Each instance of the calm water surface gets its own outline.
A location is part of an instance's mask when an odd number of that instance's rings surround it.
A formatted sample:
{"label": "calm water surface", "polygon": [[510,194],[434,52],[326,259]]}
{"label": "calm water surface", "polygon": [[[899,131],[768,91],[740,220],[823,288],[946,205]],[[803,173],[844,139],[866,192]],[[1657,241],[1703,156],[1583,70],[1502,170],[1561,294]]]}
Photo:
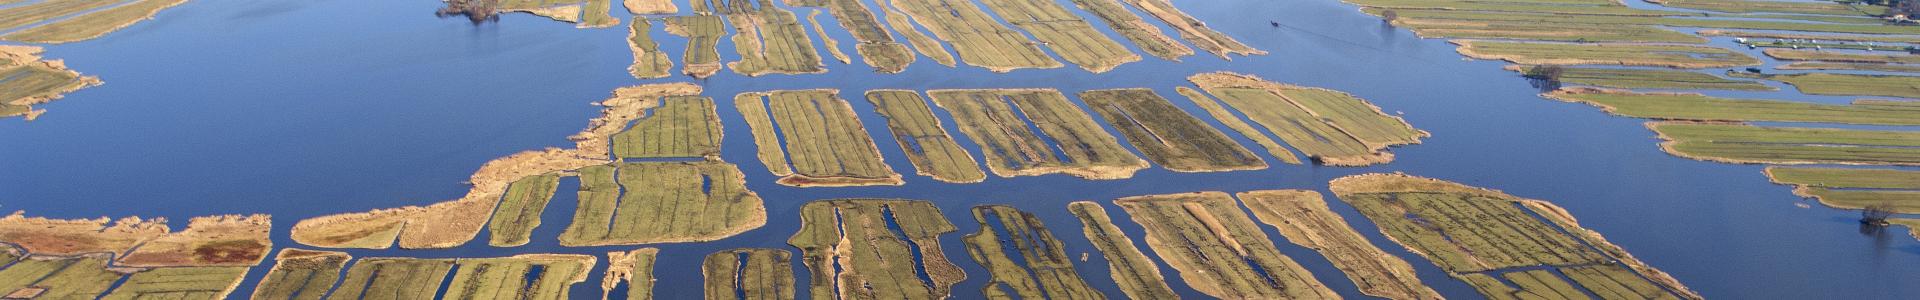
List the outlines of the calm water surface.
{"label": "calm water surface", "polygon": [[[1209,190],[1308,189],[1325,192],[1328,179],[1369,172],[1402,172],[1496,189],[1565,206],[1590,228],[1711,298],[1906,298],[1920,292],[1920,245],[1898,228],[1875,236],[1858,233],[1854,212],[1794,206],[1805,201],[1766,181],[1758,166],[1691,161],[1662,154],[1640,120],[1611,117],[1585,105],[1547,101],[1497,62],[1462,61],[1444,41],[1419,39],[1334,0],[1264,1],[1177,1],[1191,14],[1271,55],[1224,60],[1204,54],[1175,63],[1152,57],[1097,75],[1073,67],[995,74],[975,67],[947,68],[922,58],[904,74],[875,75],[865,65],[828,61],[829,75],[742,77],[728,71],[701,82],[723,104],[738,92],[833,87],[849,97],[894,170],[908,176],[904,187],[798,189],[777,185],[755,158],[751,135],[733,107],[719,107],[726,130],[724,158],[739,165],[769,208],[768,226],[712,243],[661,245],[659,294],[666,300],[699,297],[698,259],[717,250],[740,247],[781,247],[798,226],[798,208],[807,201],[851,196],[934,200],[961,230],[945,237],[940,246],[970,277],[953,288],[958,299],[979,298],[987,272],[966,256],[959,236],[979,230],[967,208],[982,204],[1008,204],[1041,215],[1072,255],[1088,251],[1096,258],[1076,265],[1095,287],[1120,295],[1065,203],[1078,200],[1101,200],[1119,220],[1125,214],[1107,201],[1124,196]],[[275,216],[275,246],[298,247],[284,236],[295,221],[319,215],[432,203],[460,197],[471,172],[486,161],[522,150],[572,146],[564,137],[581,130],[600,108],[589,105],[621,86],[689,79],[634,80],[625,70],[631,61],[624,27],[588,30],[519,13],[483,26],[432,17],[437,0],[200,0],[165,11],[158,18],[98,40],[50,47],[47,56],[66,60],[72,68],[107,81],[44,107],[51,112],[36,122],[0,121],[0,209],[64,218],[135,215],[172,218],[178,230],[190,216],[261,212]],[[1335,89],[1357,94],[1435,134],[1423,144],[1393,149],[1397,162],[1369,168],[1340,168],[1280,165],[1262,171],[1186,174],[1155,168],[1124,181],[1090,181],[1062,175],[991,179],[981,184],[944,184],[916,174],[860,93],[870,89],[1049,87],[1072,94],[1091,89],[1149,87],[1197,114],[1201,112],[1172,91],[1188,75],[1211,71],[1244,72],[1281,82]],[[530,246],[492,249],[479,240],[461,248],[433,250],[350,250],[355,256],[488,257],[528,253],[596,254],[638,247],[561,248],[554,239],[573,210],[575,180],[567,179]],[[1424,280],[1452,298],[1480,298],[1471,289],[1384,238],[1353,209],[1335,200],[1332,206],[1378,245],[1412,262]],[[1345,277],[1313,251],[1291,245],[1263,226],[1285,252],[1345,296],[1362,297]],[[604,264],[573,291],[576,298],[597,295]],[[851,54],[853,39],[822,14],[832,36]],[[1828,102],[1842,98],[1800,96],[1790,92],[1738,94]],[[272,262],[257,267],[235,297],[247,295]],[[666,50],[678,57],[684,40],[655,32]],[[1200,297],[1162,264],[1175,290]],[[1121,228],[1140,237],[1141,227],[1121,220]],[[722,43],[723,58],[735,59],[730,43]]]}

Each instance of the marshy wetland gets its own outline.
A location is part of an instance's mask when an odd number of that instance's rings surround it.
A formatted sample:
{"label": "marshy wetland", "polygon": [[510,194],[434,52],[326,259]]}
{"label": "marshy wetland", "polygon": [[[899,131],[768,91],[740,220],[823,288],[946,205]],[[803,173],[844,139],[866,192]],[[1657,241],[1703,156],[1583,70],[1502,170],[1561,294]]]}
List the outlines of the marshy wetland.
{"label": "marshy wetland", "polygon": [[[0,117],[0,169],[0,208],[23,211],[0,220],[0,294],[9,298],[502,299],[851,299],[1034,298],[1491,299],[1910,298],[1920,240],[1908,237],[1920,208],[1917,64],[1906,49],[1920,42],[1920,27],[1887,24],[1888,6],[1824,1],[1374,0],[1255,1],[1127,0],[528,0],[384,1],[0,0]],[[478,3],[482,18],[434,18],[433,11]],[[1862,210],[1888,210],[1890,227],[1861,224]]]}

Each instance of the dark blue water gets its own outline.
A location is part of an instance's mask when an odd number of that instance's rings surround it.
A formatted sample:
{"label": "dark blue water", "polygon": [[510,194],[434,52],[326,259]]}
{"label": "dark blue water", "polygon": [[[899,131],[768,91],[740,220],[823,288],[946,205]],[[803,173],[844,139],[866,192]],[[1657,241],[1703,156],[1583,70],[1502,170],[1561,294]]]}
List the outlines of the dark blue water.
{"label": "dark blue water", "polygon": [[[1858,233],[1851,211],[1794,206],[1807,202],[1766,181],[1759,166],[1690,161],[1661,153],[1640,120],[1611,117],[1588,106],[1540,99],[1526,82],[1495,62],[1462,61],[1444,41],[1419,39],[1333,0],[1295,1],[1181,1],[1177,4],[1212,26],[1272,54],[1229,61],[1203,54],[1175,63],[1151,57],[1098,75],[1072,67],[996,74],[974,67],[947,68],[922,58],[901,75],[873,75],[867,66],[828,61],[829,75],[743,77],[727,71],[701,83],[723,104],[737,92],[836,87],[849,97],[894,170],[907,175],[907,186],[803,189],[782,186],[758,163],[744,119],[728,104],[719,108],[727,130],[723,158],[741,166],[750,186],[768,202],[768,226],[711,243],[661,245],[656,293],[665,300],[699,297],[701,257],[720,250],[741,247],[781,247],[798,226],[798,208],[808,200],[846,197],[887,197],[933,200],[960,229],[938,244],[970,277],[953,288],[958,299],[979,298],[986,271],[966,257],[958,236],[980,230],[966,209],[983,203],[1009,204],[1042,217],[1070,253],[1095,252],[1065,208],[1069,201],[1206,190],[1324,189],[1328,180],[1349,174],[1401,171],[1553,201],[1643,260],[1712,298],[1895,298],[1920,292],[1920,245],[1898,228],[1876,236]],[[107,82],[43,107],[50,112],[35,122],[0,119],[0,208],[62,218],[134,215],[178,219],[210,214],[267,213],[276,216],[275,245],[296,247],[285,235],[292,223],[311,216],[436,202],[460,197],[469,173],[486,161],[518,151],[571,144],[565,137],[583,128],[599,109],[590,105],[620,86],[686,79],[634,80],[624,69],[632,62],[622,27],[587,30],[529,15],[508,15],[501,22],[475,27],[460,19],[433,19],[436,0],[201,0],[165,11],[156,18],[98,40],[50,47],[46,55]],[[1062,175],[990,179],[980,184],[944,184],[916,174],[878,116],[858,95],[869,89],[1050,87],[1072,94],[1089,89],[1148,87],[1197,114],[1201,112],[1173,92],[1189,74],[1224,70],[1354,93],[1435,134],[1423,144],[1394,149],[1398,161],[1378,167],[1346,168],[1280,165],[1261,171],[1191,174],[1148,169],[1125,181],[1090,181]],[[351,250],[356,256],[491,257],[527,253],[569,253],[595,255],[639,246],[567,248],[553,240],[575,205],[570,179],[528,247],[492,248],[477,240],[465,247],[436,250]],[[1335,201],[1332,206],[1378,245],[1414,263],[1421,278],[1452,298],[1479,298],[1473,291],[1384,238],[1352,208]],[[1344,296],[1361,297],[1343,275],[1311,250],[1279,241],[1282,250]],[[1091,285],[1118,296],[1101,260],[1075,263]],[[574,286],[575,297],[597,296],[602,265],[586,283]],[[1800,96],[1787,87],[1785,92],[1738,94],[1826,102],[1842,98]],[[849,54],[854,40],[824,14],[821,20]],[[1120,228],[1138,237],[1142,229],[1109,204]],[[666,50],[678,57],[684,40],[656,32]],[[1187,296],[1199,296],[1162,264],[1174,288]],[[268,266],[262,264],[235,295],[246,295]],[[722,57],[735,60],[731,43],[722,43]],[[800,285],[809,282],[799,263],[794,266]],[[975,143],[955,134],[978,155]]]}

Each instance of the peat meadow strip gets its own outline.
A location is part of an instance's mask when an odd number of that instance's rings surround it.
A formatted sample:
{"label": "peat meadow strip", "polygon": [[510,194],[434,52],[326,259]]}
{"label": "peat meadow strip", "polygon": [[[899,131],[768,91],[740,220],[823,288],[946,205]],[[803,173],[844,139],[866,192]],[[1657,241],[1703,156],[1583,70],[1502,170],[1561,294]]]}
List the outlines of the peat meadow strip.
{"label": "peat meadow strip", "polygon": [[887,121],[890,131],[919,174],[929,176],[936,180],[955,183],[970,183],[983,181],[986,176],[970,152],[959,145],[934,114],[926,100],[917,91],[903,90],[874,90],[866,92],[866,98]]}
{"label": "peat meadow strip", "polygon": [[1072,261],[1062,249],[1063,245],[1042,223],[1038,217],[1006,205],[987,205],[973,208],[972,212],[981,227],[979,231],[964,238],[970,256],[987,268],[991,275],[989,284],[983,288],[982,294],[989,298],[1052,299],[1104,299],[1103,295],[1085,282],[1074,269]]}
{"label": "peat meadow strip", "polygon": [[1194,289],[1209,296],[1230,299],[1322,299],[1339,297],[1300,265],[1279,251],[1277,247],[1241,209],[1229,194],[1218,192],[1198,192],[1194,193],[1127,197],[1114,201],[1145,229],[1146,243]]}
{"label": "peat meadow strip", "polygon": [[[302,276],[269,277],[260,286],[291,287],[285,290],[272,290],[267,299],[317,299],[323,294],[329,299],[434,299],[442,296],[451,299],[568,299],[571,286],[585,281],[597,261],[593,256],[562,254],[528,254],[496,258],[429,259],[421,258],[364,258],[353,262],[338,285],[328,289],[333,282],[317,283],[312,280],[338,276],[338,266],[330,261],[348,259],[342,254],[310,253],[301,255],[318,260],[294,261],[284,260],[280,263],[308,264],[286,267],[287,275],[316,274],[322,277]],[[274,270],[283,270],[279,264]]]}
{"label": "peat meadow strip", "polygon": [[706,256],[702,265],[705,299],[771,300],[794,299],[795,281],[792,271],[790,251],[782,249],[751,248],[749,249],[734,249],[717,252]]}
{"label": "peat meadow strip", "polygon": [[647,79],[664,78],[670,76],[669,71],[673,65],[672,61],[668,53],[662,51],[659,44],[652,39],[651,35],[654,27],[653,20],[643,17],[634,17],[629,32],[629,45],[634,57],[634,62],[629,68],[629,72],[637,79]]}
{"label": "peat meadow strip", "polygon": [[[1387,115],[1377,107],[1364,100],[1342,92],[1324,89],[1294,86],[1270,82],[1251,76],[1223,72],[1193,75],[1189,80],[1226,103],[1224,107],[1209,98],[1191,94],[1187,96],[1205,108],[1218,119],[1238,121],[1243,117],[1262,126],[1280,140],[1321,164],[1336,166],[1363,166],[1391,162],[1394,156],[1385,149],[1392,146],[1415,144],[1429,133],[1414,128],[1399,117]],[[1275,157],[1289,157],[1293,154],[1274,152]],[[1238,129],[1244,134],[1254,135],[1246,129]]]}
{"label": "peat meadow strip", "polygon": [[1332,211],[1319,193],[1305,190],[1267,190],[1246,192],[1235,194],[1261,222],[1277,228],[1288,241],[1317,251],[1345,274],[1365,294],[1391,299],[1442,299],[1437,292],[1428,287],[1415,276],[1413,267],[1405,261],[1386,252],[1369,242],[1336,213]]}
{"label": "peat meadow strip", "polygon": [[1127,297],[1133,299],[1172,299],[1178,297],[1167,283],[1156,263],[1139,250],[1128,235],[1113,223],[1112,219],[1099,203],[1088,201],[1079,201],[1068,204],[1070,212],[1084,224],[1083,232],[1107,263],[1109,275]]}
{"label": "peat meadow strip", "polygon": [[1766,175],[1775,183],[1795,186],[1794,194],[1805,197],[1816,198],[1825,205],[1842,208],[1861,209],[1871,207],[1878,207],[1894,213],[1920,213],[1920,203],[1911,200],[1920,197],[1920,171],[1868,168],[1794,167],[1775,166],[1766,169]]}
{"label": "peat meadow strip", "polygon": [[846,99],[840,98],[837,90],[814,90],[775,91],[760,93],[742,93],[735,98],[735,105],[751,127],[761,162],[775,175],[783,177],[777,183],[790,186],[809,187],[863,186],[872,185],[902,185],[905,181],[887,165],[877,147]]}
{"label": "peat meadow strip", "polygon": [[1133,146],[1155,163],[1176,172],[1208,172],[1265,169],[1266,165],[1264,161],[1229,137],[1200,120],[1188,114],[1149,89],[1114,89],[1088,91],[1080,94],[1080,98],[1110,125],[1119,130]]}
{"label": "peat meadow strip", "polygon": [[1623,249],[1608,242],[1596,232],[1581,227],[1565,210],[1544,201],[1523,199],[1492,190],[1471,187],[1450,182],[1398,174],[1366,174],[1335,179],[1330,187],[1341,200],[1351,205],[1376,224],[1382,233],[1414,253],[1422,255],[1455,278],[1465,281],[1491,299],[1586,299],[1590,294],[1606,299],[1699,299],[1703,298],[1666,274],[1634,258]]}
{"label": "peat meadow strip", "polygon": [[607,253],[609,264],[601,285],[603,300],[611,298],[612,291],[617,289],[624,288],[626,295],[626,299],[652,299],[656,278],[653,270],[660,250],[656,248],[642,248],[630,251],[616,251]]}
{"label": "peat meadow strip", "polygon": [[810,293],[816,299],[940,299],[950,296],[952,285],[965,279],[966,275],[959,267],[948,261],[940,245],[940,236],[957,230],[930,201],[887,199],[836,199],[809,202],[802,207],[800,229],[787,242],[802,251],[802,260],[810,274]]}
{"label": "peat meadow strip", "polygon": [[988,168],[1000,177],[1031,176],[1055,173],[1064,173],[1083,178],[1109,180],[1129,178],[1134,172],[1148,167],[1147,163],[1134,155],[1056,89],[995,89],[991,90],[934,90],[927,92],[936,104],[952,114],[958,127],[981,147]]}

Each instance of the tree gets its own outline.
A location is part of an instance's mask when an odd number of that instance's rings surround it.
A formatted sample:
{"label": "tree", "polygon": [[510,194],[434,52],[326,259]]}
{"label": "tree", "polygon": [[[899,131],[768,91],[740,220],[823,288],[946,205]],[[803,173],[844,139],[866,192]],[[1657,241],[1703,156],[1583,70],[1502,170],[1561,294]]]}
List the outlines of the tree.
{"label": "tree", "polygon": [[472,22],[477,25],[486,22],[498,20],[497,12],[495,8],[498,0],[447,0],[445,6],[436,11],[435,15],[442,18],[458,16],[465,16]]}
{"label": "tree", "polygon": [[1889,205],[1880,204],[1878,205],[1872,205],[1865,207],[1862,211],[1862,215],[1860,222],[1865,225],[1886,226],[1890,224],[1887,220],[1893,213],[1892,209]]}
{"label": "tree", "polygon": [[1390,23],[1397,20],[1397,14],[1394,10],[1388,9],[1381,12],[1381,18],[1385,21]]}
{"label": "tree", "polygon": [[1564,67],[1559,65],[1538,65],[1528,68],[1524,75],[1529,78],[1557,82],[1559,81],[1564,72]]}

